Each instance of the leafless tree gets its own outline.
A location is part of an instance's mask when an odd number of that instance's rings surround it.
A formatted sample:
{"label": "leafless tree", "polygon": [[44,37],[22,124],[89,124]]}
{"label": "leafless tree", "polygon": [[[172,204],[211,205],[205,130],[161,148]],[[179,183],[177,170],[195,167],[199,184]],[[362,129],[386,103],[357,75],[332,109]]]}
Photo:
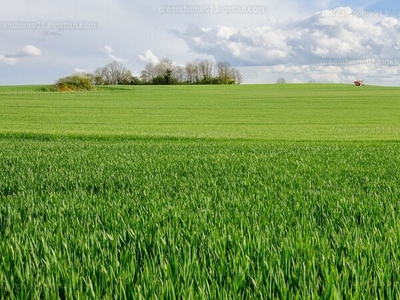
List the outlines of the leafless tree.
{"label": "leafless tree", "polygon": [[286,82],[286,81],[283,77],[280,77],[279,79],[278,77],[277,84],[285,84]]}
{"label": "leafless tree", "polygon": [[152,82],[153,78],[157,77],[156,76],[156,68],[154,64],[153,63],[150,63],[146,64],[145,68],[141,73],[141,81],[145,83],[149,83]]}
{"label": "leafless tree", "polygon": [[185,68],[182,66],[174,66],[173,68],[172,77],[176,79],[177,83],[183,83],[185,80]]}
{"label": "leafless tree", "polygon": [[233,83],[238,84],[242,83],[243,79],[242,73],[236,68],[231,68],[229,78],[230,76],[231,81],[233,81]]}
{"label": "leafless tree", "polygon": [[97,68],[94,73],[97,77],[101,77],[104,81],[107,84],[114,85],[118,84],[122,84],[126,81],[127,77],[131,76],[131,74],[129,70],[121,63],[116,61],[112,61],[114,62],[109,63],[105,66],[101,68]]}
{"label": "leafless tree", "polygon": [[231,72],[230,63],[226,61],[222,61],[224,62],[218,62],[216,66],[217,70],[217,75],[223,84],[228,84],[231,79]]}
{"label": "leafless tree", "polygon": [[155,65],[155,70],[156,76],[165,76],[168,70],[172,70],[173,68],[173,63],[170,59],[166,58],[162,58],[159,63]]}
{"label": "leafless tree", "polygon": [[197,62],[188,62],[186,65],[185,69],[186,75],[186,80],[189,84],[198,83],[199,79],[199,68]]}
{"label": "leafless tree", "polygon": [[203,59],[205,60],[202,60],[198,63],[199,73],[200,78],[204,80],[210,79],[213,77],[213,73],[214,65],[213,61],[207,59]]}

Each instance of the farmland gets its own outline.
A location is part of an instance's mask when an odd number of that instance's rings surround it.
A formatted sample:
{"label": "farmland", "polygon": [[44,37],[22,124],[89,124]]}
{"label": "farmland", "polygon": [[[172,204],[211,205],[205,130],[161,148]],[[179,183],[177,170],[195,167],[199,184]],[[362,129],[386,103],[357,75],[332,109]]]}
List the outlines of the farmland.
{"label": "farmland", "polygon": [[380,87],[357,88],[345,85],[262,85],[256,86],[182,87],[105,87],[92,93],[70,94],[39,93],[37,87],[0,87],[0,297],[15,299],[72,298],[117,299],[182,298],[186,299],[293,298],[398,298],[400,294],[400,224],[399,220],[400,178],[400,89]]}
{"label": "farmland", "polygon": [[43,93],[36,87],[0,87],[0,132],[5,133],[65,134],[80,135],[164,136],[207,138],[233,138],[282,140],[400,140],[400,88],[382,87],[370,87],[356,88],[351,85],[306,85],[274,85],[200,86],[165,86],[107,87],[93,92],[73,93]]}

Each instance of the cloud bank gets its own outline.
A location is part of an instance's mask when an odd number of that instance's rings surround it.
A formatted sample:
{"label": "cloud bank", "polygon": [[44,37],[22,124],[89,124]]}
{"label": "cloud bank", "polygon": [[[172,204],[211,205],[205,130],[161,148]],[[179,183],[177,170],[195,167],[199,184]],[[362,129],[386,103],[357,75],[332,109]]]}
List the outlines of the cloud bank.
{"label": "cloud bank", "polygon": [[398,60],[400,48],[400,21],[396,18],[388,16],[375,16],[366,12],[356,12],[348,7],[342,7],[331,10],[325,10],[314,14],[309,17],[297,20],[290,20],[282,23],[271,17],[264,25],[249,29],[237,29],[232,27],[220,26],[213,28],[201,28],[193,25],[189,26],[184,31],[170,30],[174,35],[185,41],[191,50],[197,53],[211,55],[218,60],[226,60],[238,66],[249,67],[264,67],[264,72],[273,72],[283,74],[307,74],[309,80],[338,82],[351,80],[359,76],[368,76],[381,75],[383,80],[390,80],[393,76],[399,74],[400,61]]}

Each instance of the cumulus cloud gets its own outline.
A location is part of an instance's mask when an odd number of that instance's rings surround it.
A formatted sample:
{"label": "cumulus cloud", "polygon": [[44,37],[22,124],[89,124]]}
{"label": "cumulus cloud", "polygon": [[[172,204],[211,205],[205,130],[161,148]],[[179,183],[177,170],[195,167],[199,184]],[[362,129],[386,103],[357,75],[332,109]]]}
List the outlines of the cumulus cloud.
{"label": "cumulus cloud", "polygon": [[142,62],[147,63],[152,63],[156,64],[160,62],[159,58],[150,50],[147,50],[140,54],[139,55],[138,57]]}
{"label": "cumulus cloud", "polygon": [[108,57],[115,61],[122,63],[127,61],[126,59],[120,58],[114,55],[114,50],[111,46],[107,46],[107,45],[100,49],[100,50],[105,53],[108,54]]}
{"label": "cumulus cloud", "polygon": [[334,9],[317,12],[306,18],[281,22],[270,18],[267,23],[256,28],[244,29],[222,26],[211,28],[202,28],[192,25],[187,27],[186,31],[170,30],[174,35],[184,40],[191,50],[197,53],[211,55],[218,60],[227,60],[238,66],[278,66],[268,70],[281,73],[298,73],[306,71],[303,66],[307,66],[308,76],[315,81],[323,79],[334,82],[340,82],[341,78],[351,75],[360,74],[369,74],[377,70],[381,70],[389,76],[399,73],[400,65],[398,61],[390,66],[375,63],[371,64],[358,63],[356,68],[353,62],[362,60],[377,61],[392,60],[397,57],[400,49],[400,22],[396,18],[383,16],[377,21],[370,20],[367,13],[354,12],[350,7],[341,7]]}
{"label": "cumulus cloud", "polygon": [[32,45],[27,45],[15,51],[8,54],[0,55],[0,62],[5,63],[10,65],[14,65],[18,63],[19,62],[21,58],[28,57],[35,57],[40,56],[42,55],[42,51],[36,47]]}
{"label": "cumulus cloud", "polygon": [[370,56],[393,57],[391,50],[400,45],[400,23],[397,19],[386,17],[377,23],[373,23],[353,14],[351,8],[345,7],[319,12],[305,19],[288,21],[283,23],[272,21],[260,27],[249,29],[236,29],[223,26],[203,29],[193,25],[188,27],[185,31],[172,30],[171,32],[185,41],[194,52],[212,55],[217,58],[225,57],[232,61],[245,66],[254,65],[272,65],[290,62],[314,63],[320,59],[329,58],[356,58]]}
{"label": "cumulus cloud", "polygon": [[9,54],[6,54],[5,57],[14,58],[18,58],[32,56],[41,56],[42,54],[41,50],[32,45],[27,45],[22,48],[21,48],[16,51]]}

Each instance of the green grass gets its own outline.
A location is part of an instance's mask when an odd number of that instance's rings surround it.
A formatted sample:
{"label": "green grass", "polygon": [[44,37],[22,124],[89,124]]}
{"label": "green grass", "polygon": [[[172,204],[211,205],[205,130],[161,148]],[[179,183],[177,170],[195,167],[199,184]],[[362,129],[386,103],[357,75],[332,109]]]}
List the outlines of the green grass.
{"label": "green grass", "polygon": [[128,141],[60,139],[51,140],[4,138],[0,140],[1,215],[0,230],[2,237],[0,244],[1,255],[0,288],[7,297],[12,295],[16,298],[52,298],[62,295],[72,299],[92,295],[95,299],[131,296],[147,298],[155,297],[216,298],[274,297],[329,298],[336,294],[346,299],[363,295],[368,298],[398,297],[400,293],[400,259],[398,251],[400,226],[398,218],[400,191],[399,185],[400,145],[396,143],[255,142],[142,139]]}
{"label": "green grass", "polygon": [[162,136],[287,140],[398,140],[400,136],[400,88],[367,86],[360,88],[349,85],[306,85],[254,85],[232,86],[146,86],[124,87],[103,87],[94,92],[74,93],[41,93],[37,87],[0,87],[0,132],[7,133],[12,132],[89,135]]}
{"label": "green grass", "polygon": [[400,201],[400,144],[398,140],[398,89],[378,87],[357,88],[344,85],[274,85],[270,86],[196,87],[106,87],[89,94],[40,94],[37,87],[0,87],[0,299],[297,299],[398,299],[400,295]]}

